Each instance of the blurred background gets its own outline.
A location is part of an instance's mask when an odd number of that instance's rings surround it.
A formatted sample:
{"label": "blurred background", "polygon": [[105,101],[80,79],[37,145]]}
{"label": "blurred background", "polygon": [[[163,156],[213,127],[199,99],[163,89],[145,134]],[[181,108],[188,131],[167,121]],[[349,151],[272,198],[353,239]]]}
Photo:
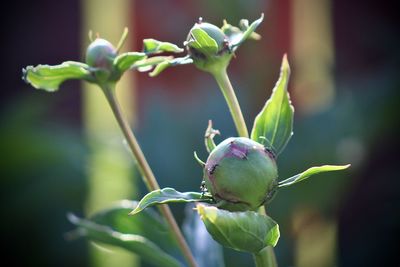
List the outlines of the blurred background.
{"label": "blurred background", "polygon": [[[92,213],[119,199],[138,199],[146,192],[117,126],[99,90],[75,81],[66,82],[58,93],[52,94],[35,90],[21,80],[21,69],[27,65],[58,64],[66,60],[83,61],[89,28],[116,45],[125,25],[130,29],[129,40],[123,51],[142,50],[141,39],[153,38],[182,45],[188,31],[201,15],[205,21],[220,25],[225,18],[235,26],[242,17],[253,21],[264,12],[266,18],[257,31],[263,38],[259,41],[248,41],[239,50],[229,69],[230,74],[249,128],[277,81],[282,55],[287,52],[292,69],[290,91],[295,110],[294,135],[278,162],[281,179],[288,177],[315,165],[352,163],[348,171],[320,175],[296,186],[282,190],[266,210],[280,225],[282,237],[275,249],[280,266],[316,267],[343,266],[398,266],[400,227],[400,181],[396,168],[399,158],[400,77],[398,73],[400,35],[396,21],[398,14],[394,1],[292,0],[247,1],[243,0],[203,1],[166,0],[156,1],[39,0],[35,1],[14,1],[2,9],[1,22],[3,56],[0,125],[1,220],[2,262],[11,262],[7,266],[140,266],[140,260],[123,251],[100,248],[82,239],[67,241],[64,235],[74,228],[66,218],[67,211],[82,216]],[[203,135],[209,118],[223,134],[216,141],[235,135],[235,130],[226,105],[216,84],[209,75],[196,70],[193,65],[169,68],[156,78],[133,72],[126,74],[119,88],[120,98],[144,151],[162,187],[171,186],[181,191],[198,190],[203,172],[192,157],[194,149],[203,160],[207,157],[203,144]],[[225,249],[226,266],[252,266],[251,256]],[[172,205],[179,222],[183,220],[183,206]]]}

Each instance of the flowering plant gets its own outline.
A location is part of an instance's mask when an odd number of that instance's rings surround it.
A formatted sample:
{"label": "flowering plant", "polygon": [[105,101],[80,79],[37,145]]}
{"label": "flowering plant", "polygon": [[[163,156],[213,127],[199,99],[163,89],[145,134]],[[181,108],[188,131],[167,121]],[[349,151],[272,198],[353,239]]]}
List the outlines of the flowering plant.
{"label": "flowering plant", "polygon": [[[280,235],[278,223],[265,213],[265,209],[279,190],[297,183],[319,173],[346,169],[348,166],[324,165],[310,168],[303,172],[286,179],[279,179],[276,161],[293,134],[293,119],[294,109],[291,103],[288,91],[290,69],[286,54],[283,58],[280,75],[271,96],[254,120],[251,133],[249,134],[234,90],[227,74],[227,68],[239,46],[248,39],[259,39],[260,37],[255,31],[263,20],[262,16],[249,25],[248,20],[241,20],[238,27],[233,26],[224,21],[224,25],[220,28],[201,19],[191,28],[184,43],[187,55],[182,57],[157,55],[161,53],[181,53],[185,50],[174,44],[146,38],[143,42],[143,51],[122,53],[120,51],[128,32],[125,30],[116,48],[107,40],[99,38],[93,39],[87,49],[85,63],[81,62],[67,61],[55,66],[39,65],[35,67],[29,66],[23,70],[23,79],[34,87],[51,92],[56,91],[63,82],[70,79],[78,79],[97,84],[107,99],[126,140],[136,159],[145,184],[150,192],[139,201],[123,201],[115,206],[84,219],[69,214],[70,221],[78,227],[79,233],[95,241],[122,247],[139,255],[146,261],[156,266],[222,266],[223,262],[218,249],[211,251],[219,246],[213,239],[223,246],[253,254],[256,266],[277,266],[272,248],[277,244]],[[192,192],[180,192],[170,187],[161,189],[140,147],[121,110],[115,94],[116,86],[123,73],[129,70],[150,71],[150,76],[157,76],[168,67],[193,63],[199,69],[211,74],[219,85],[230,111],[238,133],[238,137],[228,138],[216,145],[213,138],[219,134],[210,121],[205,132],[205,146],[210,155],[204,163],[194,152],[195,158],[203,169],[203,180],[200,185],[200,190]],[[194,250],[197,241],[190,231],[186,231],[186,240],[166,203],[195,202],[195,208],[208,233],[204,240],[209,244],[210,257],[206,258]],[[147,207],[156,205],[159,207],[160,214]]]}

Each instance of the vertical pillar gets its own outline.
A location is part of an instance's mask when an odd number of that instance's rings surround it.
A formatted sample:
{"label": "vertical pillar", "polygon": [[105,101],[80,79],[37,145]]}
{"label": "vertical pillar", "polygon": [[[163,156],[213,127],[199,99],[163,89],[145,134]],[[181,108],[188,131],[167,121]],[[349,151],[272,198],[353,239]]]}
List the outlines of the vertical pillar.
{"label": "vertical pillar", "polygon": [[[331,0],[291,0],[292,27],[291,50],[291,64],[294,70],[292,74],[293,96],[296,102],[296,108],[305,115],[310,115],[328,109],[332,104],[334,96],[334,80],[333,76],[334,60],[334,54]],[[309,207],[298,207],[292,219],[295,238],[295,254],[294,265],[300,267],[312,266],[325,267],[336,265],[336,256],[337,230],[335,220],[324,218],[320,211]]]}
{"label": "vertical pillar", "polygon": [[[128,198],[132,199],[135,194],[133,171],[133,161],[131,155],[123,142],[123,136],[101,90],[94,85],[85,83],[83,93],[83,112],[85,129],[90,151],[89,156],[87,170],[89,185],[89,193],[86,205],[86,210],[88,215],[110,205],[115,201]],[[82,0],[82,48],[84,52],[89,42],[88,31],[92,30],[95,37],[97,33],[103,38],[108,40],[116,46],[122,34],[124,27],[128,26],[130,31],[129,37],[122,50],[124,51],[131,50],[131,44],[133,33],[131,21],[133,2],[128,0],[113,1],[101,0]],[[116,266],[121,267],[136,266],[138,260],[130,253],[121,249],[97,244],[90,244],[91,266],[102,267]],[[134,112],[134,82],[132,73],[126,73],[117,86],[117,94],[125,113],[132,123]]]}
{"label": "vertical pillar", "polygon": [[333,77],[334,57],[331,0],[292,0],[292,53],[292,64],[295,70],[293,73],[293,85],[294,89],[293,93],[296,104],[300,111],[306,113],[311,113],[320,111],[329,108],[332,102],[334,95],[334,84]]}

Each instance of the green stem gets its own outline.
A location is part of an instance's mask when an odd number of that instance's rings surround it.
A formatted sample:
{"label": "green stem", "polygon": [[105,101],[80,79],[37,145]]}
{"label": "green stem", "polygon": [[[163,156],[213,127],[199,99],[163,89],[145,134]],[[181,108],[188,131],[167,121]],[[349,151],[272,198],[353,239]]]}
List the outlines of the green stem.
{"label": "green stem", "polygon": [[[268,246],[263,249],[259,252],[254,254],[253,255],[256,265],[256,267],[278,267],[273,247]],[[266,211],[264,206],[262,206],[258,209],[258,213],[265,215],[266,215]]]}
{"label": "green stem", "polygon": [[248,131],[238,101],[234,90],[232,86],[228,76],[225,67],[223,69],[212,73],[218,84],[224,96],[227,103],[233,119],[239,136],[244,137],[249,137]]}
{"label": "green stem", "polygon": [[254,253],[253,256],[256,266],[257,267],[277,267],[277,264],[275,255],[272,247],[268,246],[269,247],[266,247],[259,252],[258,253]]}
{"label": "green stem", "polygon": [[[240,106],[226,71],[226,67],[220,70],[212,73],[218,84],[223,94],[228,105],[238,133],[242,137],[249,137],[248,131],[243,116]],[[255,254],[253,254],[255,262],[257,267],[277,267],[276,257],[274,251],[272,247],[267,247]],[[265,215],[266,214],[264,206],[261,206],[258,212]]]}
{"label": "green stem", "polygon": [[[115,84],[109,84],[101,87],[117,121],[133,154],[137,162],[138,167],[146,186],[149,191],[160,189],[159,185],[132,131],[127,121],[123,115],[121,108],[116,98],[115,91]],[[171,228],[171,229],[186,260],[191,267],[196,267],[197,265],[178,225],[175,220],[171,211],[167,205],[158,205],[159,209]]]}

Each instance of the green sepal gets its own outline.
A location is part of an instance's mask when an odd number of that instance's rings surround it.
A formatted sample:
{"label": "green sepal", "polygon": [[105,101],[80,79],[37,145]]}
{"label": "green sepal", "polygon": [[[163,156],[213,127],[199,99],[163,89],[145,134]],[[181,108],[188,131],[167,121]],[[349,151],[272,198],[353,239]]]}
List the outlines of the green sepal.
{"label": "green sepal", "polygon": [[120,77],[125,71],[126,71],[134,66],[137,62],[145,59],[146,58],[146,54],[145,53],[137,52],[128,52],[119,55],[115,58],[113,63],[114,67],[119,74]]}
{"label": "green sepal", "polygon": [[89,70],[89,66],[83,63],[71,61],[66,61],[59,65],[39,65],[35,67],[29,66],[22,70],[23,74],[22,79],[37,89],[41,89],[45,90],[49,92],[53,92],[58,90],[60,85],[67,80],[76,79],[80,79],[89,81],[93,82],[93,78]]}
{"label": "green sepal", "polygon": [[[248,20],[242,19],[240,22],[240,28],[232,25],[230,24],[225,20],[223,25],[221,29],[227,37],[229,41],[230,44],[236,44],[240,42],[242,38],[244,31],[249,27],[248,24]],[[247,39],[258,40],[262,39],[261,38],[261,37],[258,33],[254,32],[253,31]],[[230,46],[232,50],[236,50],[238,46],[232,47],[232,45]],[[247,23],[247,27],[246,27],[242,25],[246,25],[245,20]]]}
{"label": "green sepal", "polygon": [[260,143],[271,149],[276,155],[279,155],[285,147],[293,134],[293,126],[294,108],[291,103],[289,94],[287,90],[290,74],[290,67],[285,54],[282,62],[280,75],[279,79],[274,88],[271,96],[266,103],[259,114],[256,116],[251,133],[251,139]]}
{"label": "green sepal", "polygon": [[347,165],[326,165],[314,167],[312,167],[301,173],[284,180],[279,182],[278,185],[279,188],[289,186],[302,181],[309,178],[310,176],[321,173],[326,172],[342,170],[349,168],[351,165],[349,164]]}
{"label": "green sepal", "polygon": [[261,14],[261,17],[253,22],[249,27],[248,23],[248,20],[242,19],[240,22],[240,29],[230,25],[230,24],[225,23],[222,29],[229,39],[231,47],[235,51],[242,43],[248,39],[255,39],[257,40],[261,38],[261,36],[255,33],[256,28],[260,25],[264,18],[264,14]]}
{"label": "green sepal", "polygon": [[240,251],[254,253],[258,252],[267,246],[275,246],[279,240],[280,234],[278,224],[268,216],[251,211],[239,212],[231,212],[214,207],[198,204],[197,206],[197,210],[209,233],[215,240],[224,246]]}
{"label": "green sepal", "polygon": [[154,39],[148,38],[150,39],[144,39],[143,42],[143,52],[147,54],[156,54],[165,52],[180,53],[184,51],[185,50],[172,43],[159,41]]}
{"label": "green sepal", "polygon": [[201,160],[198,156],[196,151],[194,151],[194,156],[195,160],[199,163],[200,166],[204,168],[205,166],[205,162]]}
{"label": "green sepal", "polygon": [[177,203],[201,202],[213,202],[211,195],[197,192],[181,192],[177,191],[173,188],[165,188],[161,189],[155,190],[146,195],[141,199],[139,203],[136,207],[129,215],[134,215],[140,212],[146,208],[152,206],[160,204]]}
{"label": "green sepal", "polygon": [[192,29],[190,33],[191,34],[190,39],[186,44],[207,56],[213,56],[217,54],[218,50],[218,45],[216,41],[211,37],[207,34],[207,32],[203,30],[197,25],[195,25]]}
{"label": "green sepal", "polygon": [[205,132],[204,138],[205,144],[206,149],[208,153],[212,153],[211,152],[216,146],[216,145],[213,139],[215,136],[216,135],[220,135],[220,131],[212,128],[212,122],[210,119],[208,122],[208,126]]}
{"label": "green sepal", "polygon": [[[126,27],[125,27],[122,34],[121,35],[121,36],[116,48],[117,53],[119,53],[119,52],[125,43],[126,40],[129,32],[129,29]],[[92,39],[92,34],[90,30],[89,35],[89,39]]]}

